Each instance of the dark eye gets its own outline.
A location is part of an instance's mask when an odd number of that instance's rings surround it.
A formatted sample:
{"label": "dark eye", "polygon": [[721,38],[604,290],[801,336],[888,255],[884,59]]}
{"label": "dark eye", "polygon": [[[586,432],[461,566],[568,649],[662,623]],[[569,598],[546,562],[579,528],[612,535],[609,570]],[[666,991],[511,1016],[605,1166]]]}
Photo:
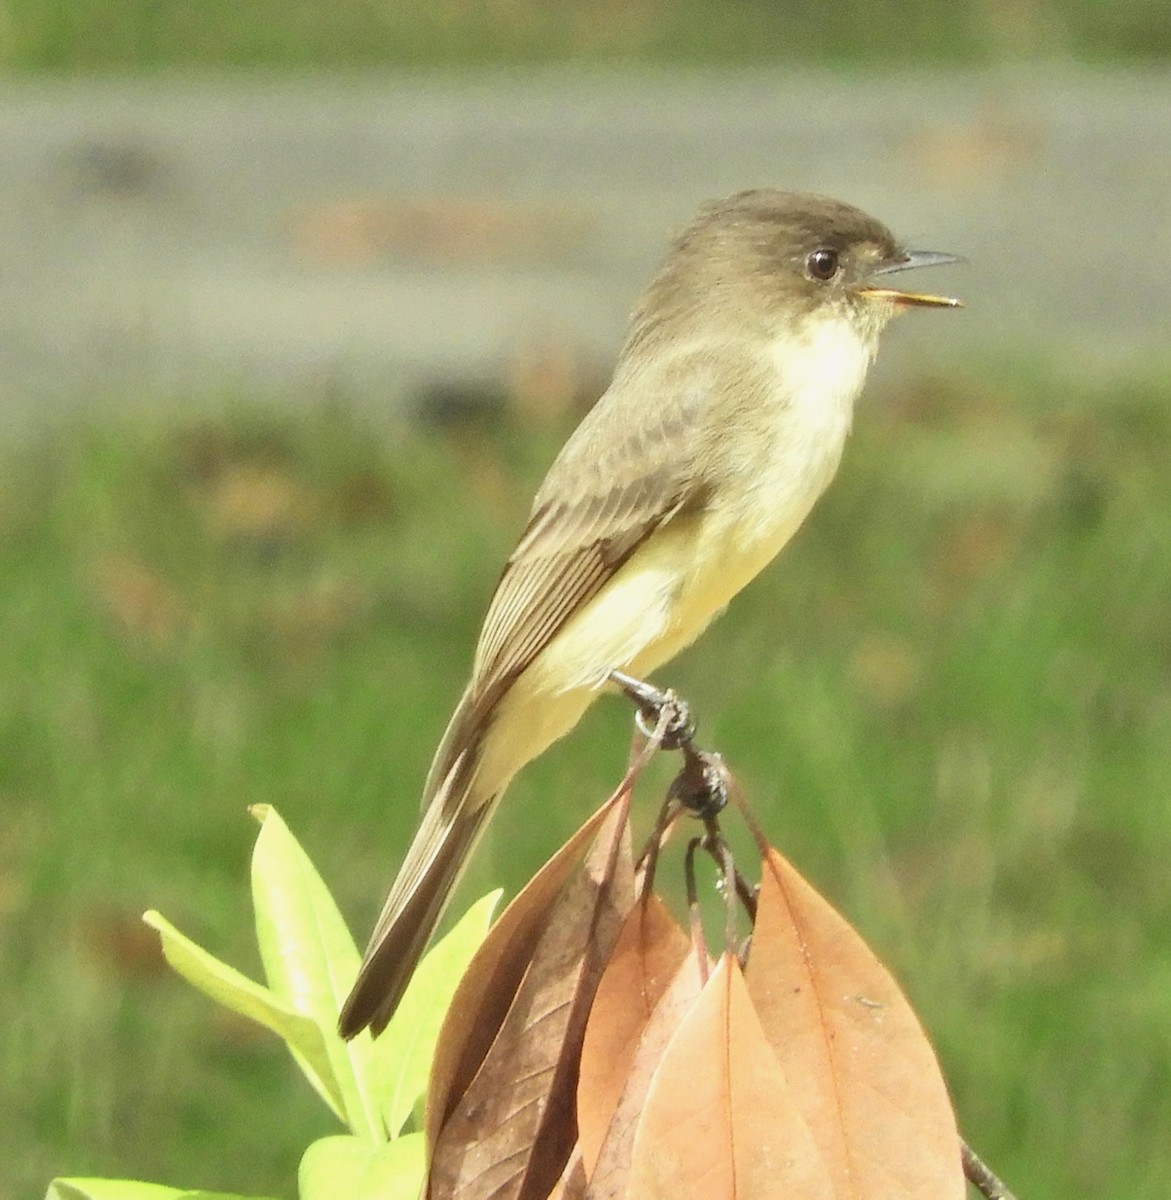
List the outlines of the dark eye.
{"label": "dark eye", "polygon": [[811,252],[806,259],[805,265],[807,275],[812,279],[825,282],[833,278],[838,272],[840,265],[838,252],[832,248],[822,247]]}

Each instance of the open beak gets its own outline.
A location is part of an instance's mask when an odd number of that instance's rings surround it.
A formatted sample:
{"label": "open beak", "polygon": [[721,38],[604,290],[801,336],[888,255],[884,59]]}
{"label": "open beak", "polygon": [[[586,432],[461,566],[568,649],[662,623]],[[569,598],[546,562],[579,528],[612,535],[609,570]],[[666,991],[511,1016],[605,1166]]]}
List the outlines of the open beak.
{"label": "open beak", "polygon": [[[930,306],[956,308],[963,306],[963,302],[956,298],[901,290],[880,285],[869,284],[859,289],[859,294],[867,297],[890,300],[899,305]],[[965,261],[957,256],[933,251],[910,251],[898,260],[879,268],[872,273],[873,277],[883,276],[910,269],[955,263]]]}

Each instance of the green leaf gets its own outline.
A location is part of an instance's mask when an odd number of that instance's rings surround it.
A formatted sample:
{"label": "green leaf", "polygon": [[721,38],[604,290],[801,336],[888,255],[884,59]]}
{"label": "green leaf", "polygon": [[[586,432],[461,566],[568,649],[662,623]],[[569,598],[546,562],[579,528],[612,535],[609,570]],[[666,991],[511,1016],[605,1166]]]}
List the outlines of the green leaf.
{"label": "green leaf", "polygon": [[386,1031],[371,1045],[385,1122],[391,1138],[399,1134],[426,1088],[440,1030],[455,991],[471,959],[483,941],[502,893],[499,889],[478,900],[421,961]]}
{"label": "green leaf", "polygon": [[51,1182],[46,1194],[46,1200],[249,1200],[244,1197],[233,1194],[200,1190],[179,1189],[143,1181],[76,1178],[67,1179],[59,1178]]}
{"label": "green leaf", "polygon": [[252,887],[260,951],[268,981],[274,992],[297,1010],[314,1017],[329,1028],[335,1025],[343,1002],[357,974],[360,956],[334,900],[315,868],[274,807],[259,804],[251,811],[262,822],[252,858]]}
{"label": "green leaf", "polygon": [[354,1136],[335,1136],[322,1139],[309,1146],[301,1160],[298,1179],[300,1200],[418,1200],[424,1182],[425,1152],[423,1135],[416,1132],[379,1146]]}
{"label": "green leaf", "polygon": [[46,1200],[174,1200],[178,1197],[191,1194],[176,1189],[152,1183],[138,1181],[76,1178],[78,1179],[56,1179],[51,1182],[46,1193]]}
{"label": "green leaf", "polygon": [[345,1119],[342,1096],[321,1029],[313,1019],[294,1011],[271,991],[216,958],[182,934],[157,912],[152,910],[144,914],[143,921],[160,934],[164,956],[171,967],[186,980],[221,1005],[270,1029],[284,1040],[311,1084],[340,1119]]}
{"label": "green leaf", "polygon": [[367,1051],[357,1044],[344,1042],[335,1031],[341,1005],[357,974],[359,959],[357,948],[332,897],[307,855],[273,807],[260,804],[251,811],[262,822],[252,858],[252,886],[258,943],[265,972],[273,992],[295,1010],[316,1021],[342,1098],[343,1117],[352,1132],[380,1142],[386,1138],[376,1093],[371,1090],[372,1080],[363,1060]]}

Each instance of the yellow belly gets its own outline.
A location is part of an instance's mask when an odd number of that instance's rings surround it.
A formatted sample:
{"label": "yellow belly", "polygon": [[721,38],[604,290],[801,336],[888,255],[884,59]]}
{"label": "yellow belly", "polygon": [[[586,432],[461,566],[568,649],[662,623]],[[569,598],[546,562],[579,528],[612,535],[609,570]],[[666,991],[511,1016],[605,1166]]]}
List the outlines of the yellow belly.
{"label": "yellow belly", "polygon": [[661,529],[640,548],[597,596],[564,625],[501,701],[483,749],[478,785],[485,793],[502,791],[516,771],[575,726],[615,668],[644,678],[696,639],[736,594],[774,557],[804,518],[804,510],[747,545],[731,529],[706,514],[681,519]]}

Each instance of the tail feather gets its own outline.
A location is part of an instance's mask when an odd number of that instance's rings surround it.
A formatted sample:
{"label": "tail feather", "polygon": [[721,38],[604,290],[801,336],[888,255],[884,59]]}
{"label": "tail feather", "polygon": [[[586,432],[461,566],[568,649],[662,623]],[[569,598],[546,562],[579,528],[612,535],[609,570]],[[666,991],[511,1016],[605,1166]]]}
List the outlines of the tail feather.
{"label": "tail feather", "polygon": [[447,901],[494,805],[493,798],[474,795],[475,775],[463,757],[450,767],[430,802],[371,937],[358,976],[339,1017],[339,1033],[348,1040],[368,1026],[375,1036],[381,1032],[390,1020],[444,910]]}
{"label": "tail feather", "polygon": [[514,703],[515,691],[468,689],[458,705],[434,759],[423,794],[423,817],[372,935],[355,984],[342,1009],[338,1031],[348,1039],[368,1026],[377,1035],[388,1023],[431,936],[462,870],[499,799],[517,770],[575,724],[595,693],[581,689],[555,696],[538,695],[535,702]]}

